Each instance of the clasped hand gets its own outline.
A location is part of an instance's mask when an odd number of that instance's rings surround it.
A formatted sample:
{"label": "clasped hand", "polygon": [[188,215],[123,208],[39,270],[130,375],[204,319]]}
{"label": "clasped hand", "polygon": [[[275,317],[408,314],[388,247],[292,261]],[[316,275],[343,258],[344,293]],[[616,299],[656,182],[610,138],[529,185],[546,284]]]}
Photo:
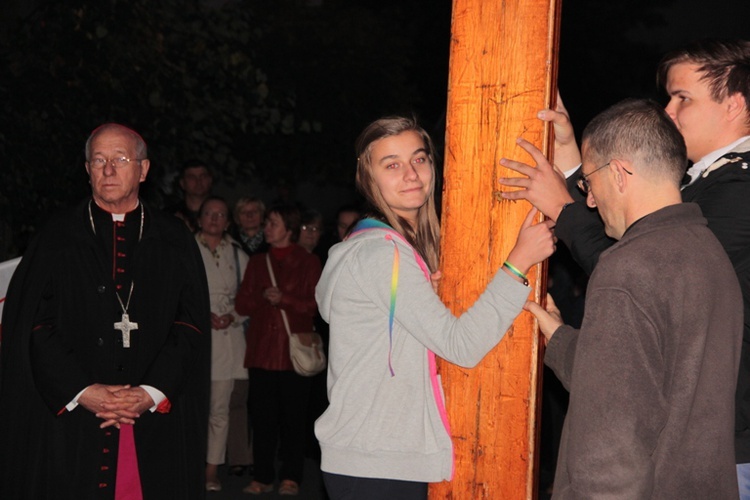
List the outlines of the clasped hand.
{"label": "clasped hand", "polygon": [[263,291],[263,296],[272,306],[276,306],[280,303],[282,294],[278,287],[269,287]]}
{"label": "clasped hand", "polygon": [[232,324],[234,320],[233,316],[229,313],[221,315],[218,315],[212,312],[211,315],[211,325],[213,329],[220,330],[228,328]]}
{"label": "clasped hand", "polygon": [[78,399],[78,403],[104,421],[99,428],[114,426],[119,428],[121,424],[135,424],[135,420],[142,414],[154,405],[154,401],[148,393],[140,387],[132,387],[128,385],[116,385],[94,384],[86,389]]}

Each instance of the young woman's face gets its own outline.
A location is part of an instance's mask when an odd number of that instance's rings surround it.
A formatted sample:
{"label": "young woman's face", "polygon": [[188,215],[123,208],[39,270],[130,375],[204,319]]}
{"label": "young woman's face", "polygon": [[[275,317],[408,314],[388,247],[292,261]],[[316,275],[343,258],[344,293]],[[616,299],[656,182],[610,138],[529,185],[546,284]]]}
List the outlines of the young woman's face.
{"label": "young woman's face", "polygon": [[270,246],[280,248],[288,246],[291,242],[291,236],[292,232],[286,228],[283,219],[279,213],[271,212],[266,219],[266,222],[264,226],[264,234],[266,241]]}
{"label": "young woman's face", "polygon": [[376,185],[387,204],[394,212],[412,223],[416,222],[417,211],[427,202],[433,177],[432,163],[422,138],[416,131],[406,131],[397,135],[385,137],[373,143],[371,151],[371,170]]}

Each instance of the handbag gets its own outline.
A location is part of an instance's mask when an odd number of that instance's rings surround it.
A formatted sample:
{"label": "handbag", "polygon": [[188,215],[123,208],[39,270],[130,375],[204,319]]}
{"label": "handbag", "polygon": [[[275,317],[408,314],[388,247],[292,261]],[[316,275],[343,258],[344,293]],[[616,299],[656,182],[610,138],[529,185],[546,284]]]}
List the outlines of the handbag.
{"label": "handbag", "polygon": [[[290,356],[295,372],[300,375],[310,377],[322,372],[326,367],[327,362],[325,354],[323,350],[323,341],[319,334],[315,331],[299,333],[292,333],[289,324],[285,311],[280,308],[280,310],[286,331],[289,337],[289,342]],[[269,254],[266,254],[266,261],[272,286],[276,287],[277,285],[274,273],[272,268]]]}

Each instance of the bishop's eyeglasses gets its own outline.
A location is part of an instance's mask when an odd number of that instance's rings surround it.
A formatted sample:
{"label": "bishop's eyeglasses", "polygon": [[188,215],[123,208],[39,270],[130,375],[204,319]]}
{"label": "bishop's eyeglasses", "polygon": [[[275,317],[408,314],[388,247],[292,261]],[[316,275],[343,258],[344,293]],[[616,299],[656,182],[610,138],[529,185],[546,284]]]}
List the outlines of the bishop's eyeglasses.
{"label": "bishop's eyeglasses", "polygon": [[140,162],[144,159],[133,159],[125,157],[117,157],[109,159],[104,158],[100,157],[96,157],[88,161],[90,167],[97,170],[102,169],[107,165],[111,163],[115,168],[122,168],[126,167],[132,163],[130,162]]}

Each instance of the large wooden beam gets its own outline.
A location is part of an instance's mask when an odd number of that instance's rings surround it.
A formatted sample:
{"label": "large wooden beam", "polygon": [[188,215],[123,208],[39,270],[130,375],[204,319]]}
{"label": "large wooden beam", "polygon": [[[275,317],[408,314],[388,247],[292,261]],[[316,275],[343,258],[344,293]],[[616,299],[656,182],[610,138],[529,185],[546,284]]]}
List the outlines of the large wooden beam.
{"label": "large wooden beam", "polygon": [[[545,150],[550,142],[548,130],[536,117],[537,111],[554,103],[560,0],[454,0],[451,48],[442,222],[442,299],[458,315],[475,301],[515,243],[518,229],[530,206],[525,202],[512,202],[499,199],[497,178],[514,174],[498,165],[502,157],[530,160],[514,142],[520,135]],[[466,370],[442,361],[440,368],[447,401],[456,458],[454,480],[430,486],[430,499],[519,499],[536,497],[536,448],[541,341],[530,313],[519,317],[501,343],[475,369]],[[544,291],[545,273],[541,266],[531,271],[532,284],[537,300]]]}

